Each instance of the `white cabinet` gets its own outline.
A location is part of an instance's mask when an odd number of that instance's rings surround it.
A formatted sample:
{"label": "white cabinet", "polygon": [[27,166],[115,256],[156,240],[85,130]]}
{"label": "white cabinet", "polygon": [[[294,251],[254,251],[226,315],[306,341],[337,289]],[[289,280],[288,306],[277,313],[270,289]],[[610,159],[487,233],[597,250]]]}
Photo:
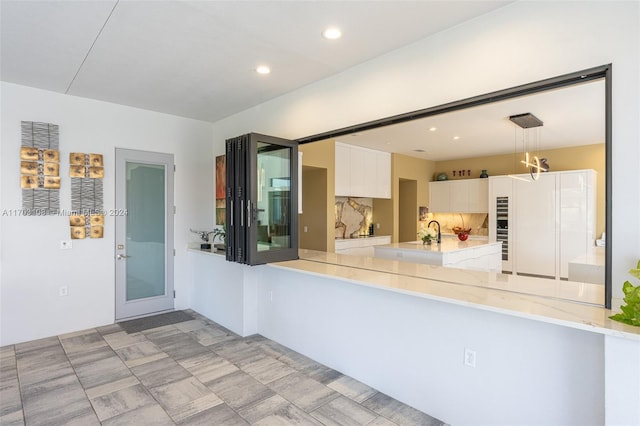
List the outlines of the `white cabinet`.
{"label": "white cabinet", "polygon": [[449,191],[450,185],[445,181],[436,181],[429,183],[429,211],[434,213],[449,212],[450,210],[450,202]]}
{"label": "white cabinet", "polygon": [[344,254],[374,257],[374,246],[379,245],[391,244],[391,236],[371,236],[373,237],[368,237],[348,239],[339,239],[335,241],[335,254]]}
{"label": "white cabinet", "polygon": [[595,193],[595,172],[591,173],[564,173],[559,175],[560,204],[559,215],[559,225],[560,239],[559,243],[560,263],[560,276],[566,278],[569,274],[569,262],[579,257],[584,256],[591,252],[595,238],[595,210],[596,206]]}
{"label": "white cabinet", "polygon": [[469,179],[464,181],[467,183],[468,191],[468,212],[473,212],[484,213],[488,212],[488,179]]}
{"label": "white cabinet", "polygon": [[556,277],[557,254],[556,249],[557,221],[556,176],[546,173],[540,175],[539,179],[535,182],[519,180],[515,180],[515,221],[515,251],[517,255],[516,262],[517,273]]}
{"label": "white cabinet", "polygon": [[336,142],[335,147],[335,195],[372,198],[391,198],[391,153],[384,152],[348,145]]}
{"label": "white cabinet", "polygon": [[335,145],[335,196],[349,196],[350,188],[351,183],[350,178],[350,150],[348,146],[337,143]]}
{"label": "white cabinet", "polygon": [[488,179],[465,179],[463,180],[441,181],[429,182],[430,211],[436,213],[452,212],[461,213],[488,213]]}
{"label": "white cabinet", "polygon": [[[528,175],[522,175],[523,180],[503,176],[490,178],[490,199],[489,232],[490,241],[498,241],[504,238],[505,228],[508,233],[506,253],[503,253],[503,269],[512,271],[517,274],[526,274],[558,278],[567,278],[570,261],[589,252],[594,243],[595,235],[595,170],[579,170],[573,171],[542,173],[538,181],[531,181]],[[501,220],[500,213],[496,207],[501,202],[508,202],[508,214],[505,220]]]}
{"label": "white cabinet", "polygon": [[451,186],[449,181],[436,181],[429,183],[429,206],[430,212],[436,213],[449,212],[451,211],[450,206],[450,190]]}

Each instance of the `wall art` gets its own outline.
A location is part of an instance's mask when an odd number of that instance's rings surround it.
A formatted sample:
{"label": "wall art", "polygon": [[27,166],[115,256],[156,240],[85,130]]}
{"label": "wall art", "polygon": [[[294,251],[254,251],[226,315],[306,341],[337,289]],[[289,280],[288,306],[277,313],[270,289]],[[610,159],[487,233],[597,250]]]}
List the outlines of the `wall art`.
{"label": "wall art", "polygon": [[28,121],[21,121],[20,171],[21,175],[20,180],[22,191],[22,206],[23,214],[28,216],[43,215],[55,215],[59,213],[59,194],[60,184],[59,164],[60,160],[59,153],[59,126],[54,124]]}
{"label": "wall art", "polygon": [[99,154],[71,153],[69,157],[69,174],[71,178],[71,207],[74,214],[70,216],[71,239],[95,238],[104,238],[103,189],[104,167],[103,156]]}
{"label": "wall art", "polygon": [[215,199],[216,225],[224,225],[226,218],[226,155],[215,157],[216,178],[215,189]]}

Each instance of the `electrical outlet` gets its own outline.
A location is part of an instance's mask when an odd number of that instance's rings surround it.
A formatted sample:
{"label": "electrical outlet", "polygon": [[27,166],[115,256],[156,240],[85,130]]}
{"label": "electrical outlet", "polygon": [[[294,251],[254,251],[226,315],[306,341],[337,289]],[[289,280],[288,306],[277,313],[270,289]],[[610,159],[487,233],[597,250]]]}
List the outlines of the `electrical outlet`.
{"label": "electrical outlet", "polygon": [[378,229],[380,229],[380,225],[378,222],[376,225],[377,230]]}
{"label": "electrical outlet", "polygon": [[465,347],[464,354],[464,365],[474,368],[476,367],[476,352],[473,350],[466,348]]}
{"label": "electrical outlet", "polygon": [[59,296],[61,297],[68,296],[68,287],[66,286],[61,286],[59,289]]}
{"label": "electrical outlet", "polygon": [[72,247],[72,241],[70,240],[61,240],[60,243],[60,249],[63,250],[71,249]]}

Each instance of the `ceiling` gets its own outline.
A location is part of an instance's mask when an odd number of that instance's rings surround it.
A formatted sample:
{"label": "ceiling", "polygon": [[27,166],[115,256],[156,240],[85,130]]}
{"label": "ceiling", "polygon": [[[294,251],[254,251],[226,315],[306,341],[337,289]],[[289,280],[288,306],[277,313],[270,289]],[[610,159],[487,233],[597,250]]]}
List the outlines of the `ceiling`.
{"label": "ceiling", "polygon": [[[450,160],[513,153],[515,149],[521,150],[523,140],[539,143],[539,150],[605,143],[605,88],[604,79],[561,88],[434,116],[339,137],[337,141],[388,152],[393,152],[434,161]],[[523,130],[509,120],[509,116],[530,112],[544,122],[542,127]]]}
{"label": "ceiling", "polygon": [[[161,112],[213,122],[340,72],[361,63],[504,6],[512,1],[133,1],[129,0],[81,1],[2,1],[0,13],[1,25],[0,78],[4,81]],[[334,41],[323,39],[320,34],[329,25],[340,26],[344,37]],[[258,75],[254,69],[263,62],[272,68],[271,75]]]}
{"label": "ceiling", "polygon": [[[264,102],[506,5],[511,1],[142,1],[123,0],[86,1],[0,1],[0,78],[4,81],[161,112],[213,122]],[[372,130],[340,138],[342,142],[436,161],[484,156],[513,152],[516,127],[507,119],[510,115],[531,112],[542,120],[541,145],[545,149],[604,142],[604,84],[600,82],[569,87]],[[340,26],[344,36],[335,42],[321,38],[321,32],[329,26]],[[254,71],[259,64],[268,64],[272,74],[260,75]]]}

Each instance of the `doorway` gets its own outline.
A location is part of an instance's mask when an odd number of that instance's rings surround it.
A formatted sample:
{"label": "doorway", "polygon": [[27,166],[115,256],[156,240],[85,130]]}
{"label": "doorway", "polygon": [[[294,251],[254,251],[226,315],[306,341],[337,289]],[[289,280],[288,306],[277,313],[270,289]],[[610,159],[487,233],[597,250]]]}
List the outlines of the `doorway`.
{"label": "doorway", "polygon": [[174,268],[173,227],[174,209],[173,211],[174,165],[173,154],[169,154],[123,149],[116,149],[116,188],[115,221],[116,237],[115,258],[116,280],[115,286],[116,304],[115,316],[117,321],[173,310],[174,306],[173,275]]}
{"label": "doorway", "polygon": [[299,222],[300,248],[323,251],[327,251],[327,169],[314,167],[304,166],[302,170],[303,193],[308,194],[303,200],[303,206],[302,213],[299,217]]}
{"label": "doorway", "polygon": [[399,184],[399,195],[398,206],[399,212],[398,217],[399,221],[398,224],[399,235],[398,242],[414,241],[418,240],[417,233],[418,212],[417,193],[417,181],[415,180],[400,179]]}

